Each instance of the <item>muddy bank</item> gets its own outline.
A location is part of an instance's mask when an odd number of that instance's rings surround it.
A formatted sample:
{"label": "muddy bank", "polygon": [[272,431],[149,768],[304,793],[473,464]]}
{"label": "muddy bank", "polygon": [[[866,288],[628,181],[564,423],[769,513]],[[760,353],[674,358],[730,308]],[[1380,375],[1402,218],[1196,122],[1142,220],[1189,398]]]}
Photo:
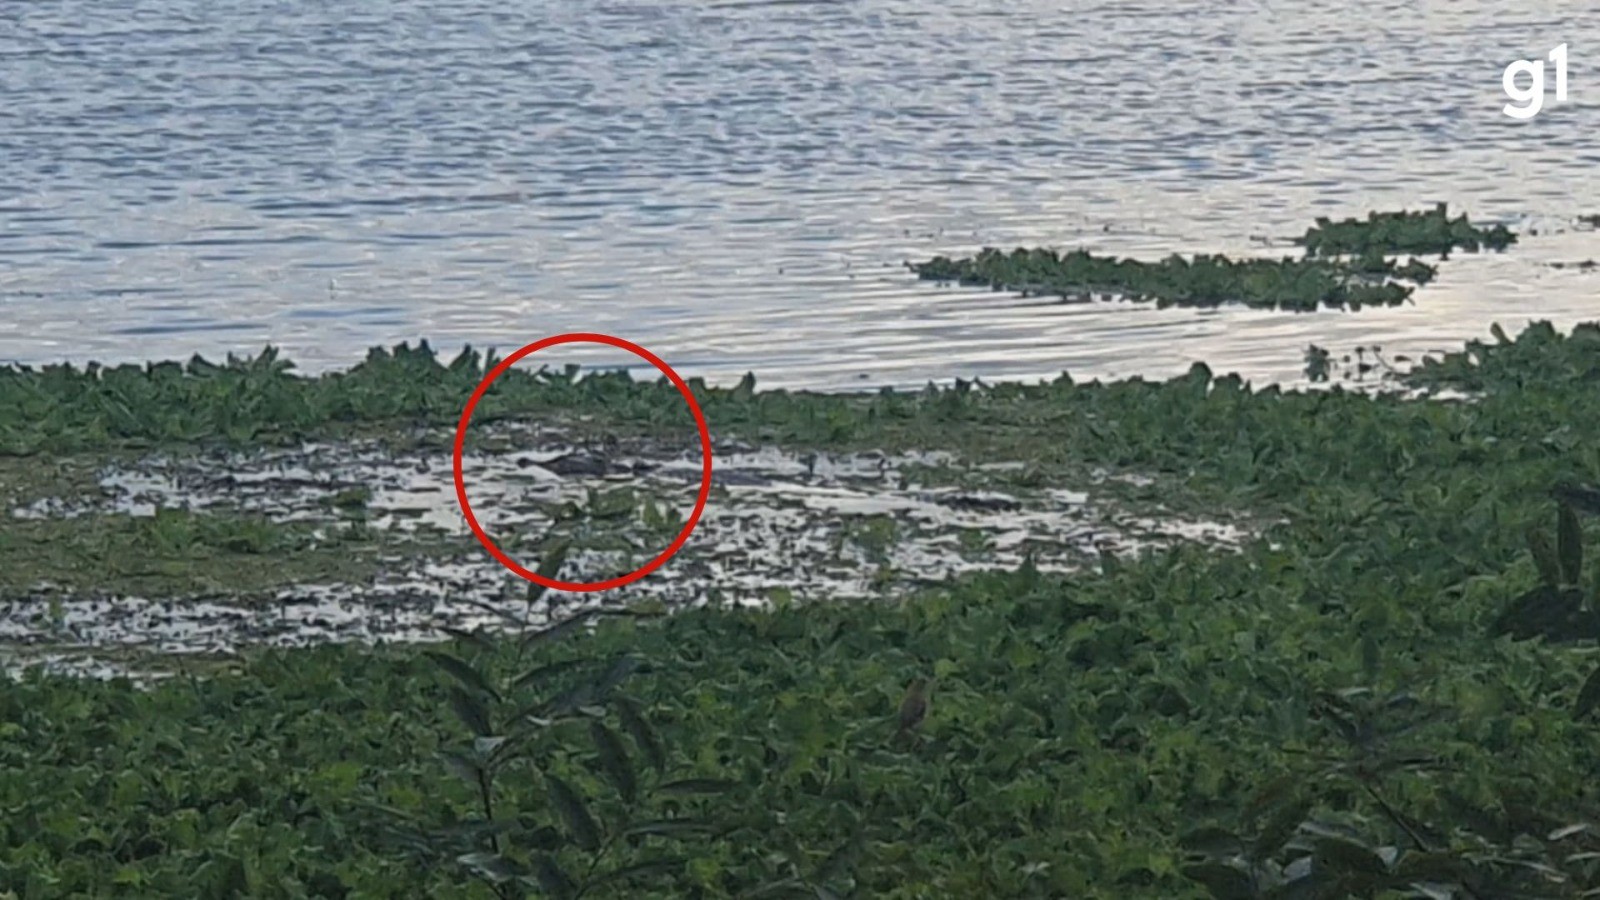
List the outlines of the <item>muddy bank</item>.
{"label": "muddy bank", "polygon": [[[527,609],[526,582],[499,565],[472,537],[455,497],[450,458],[437,434],[402,449],[378,440],[307,444],[291,449],[156,455],[106,462],[80,490],[36,497],[8,511],[13,523],[43,521],[87,529],[108,516],[150,521],[166,516],[239,517],[296,529],[306,537],[289,555],[342,548],[371,566],[352,566],[353,577],[235,589],[183,590],[147,597],[112,584],[94,587],[36,582],[0,601],[0,639],[13,647],[12,659],[62,664],[87,654],[113,658],[120,652],[227,654],[252,645],[291,646],[324,641],[429,641],[442,626],[463,629],[500,627],[513,610],[541,621],[598,603],[659,603],[662,607],[891,598],[978,568],[1014,568],[1028,558],[1043,571],[1067,571],[1146,546],[1190,539],[1230,547],[1246,535],[1239,526],[1118,501],[1106,472],[1090,472],[1080,485],[998,489],[1020,464],[973,464],[948,453],[802,453],[732,442],[717,445],[712,494],[695,532],[678,556],[638,583],[602,594],[552,593]],[[463,468],[474,515],[502,548],[525,566],[536,566],[542,541],[558,534],[573,543],[562,579],[591,582],[632,571],[668,546],[692,508],[701,473],[698,452],[649,441],[579,442],[562,429],[502,423],[474,434]]]}

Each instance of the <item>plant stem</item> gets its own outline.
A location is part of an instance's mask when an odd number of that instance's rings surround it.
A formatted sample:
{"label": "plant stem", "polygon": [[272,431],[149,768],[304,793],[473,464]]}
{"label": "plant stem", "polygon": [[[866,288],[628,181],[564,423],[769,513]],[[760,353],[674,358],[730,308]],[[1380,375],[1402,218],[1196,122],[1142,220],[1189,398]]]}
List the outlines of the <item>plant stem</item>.
{"label": "plant stem", "polygon": [[1363,786],[1378,804],[1387,817],[1402,830],[1406,833],[1420,851],[1424,852],[1432,852],[1431,847],[1385,800],[1372,785],[1363,783]]}
{"label": "plant stem", "polygon": [[620,833],[620,830],[607,837],[595,853],[586,872],[583,877],[583,882],[573,896],[573,900],[580,900],[592,883],[592,879],[602,860],[609,852]]}
{"label": "plant stem", "polygon": [[502,852],[498,835],[493,829],[495,823],[493,808],[492,792],[487,773],[480,769],[478,780],[486,824],[490,826],[490,839],[492,851],[497,855]]}

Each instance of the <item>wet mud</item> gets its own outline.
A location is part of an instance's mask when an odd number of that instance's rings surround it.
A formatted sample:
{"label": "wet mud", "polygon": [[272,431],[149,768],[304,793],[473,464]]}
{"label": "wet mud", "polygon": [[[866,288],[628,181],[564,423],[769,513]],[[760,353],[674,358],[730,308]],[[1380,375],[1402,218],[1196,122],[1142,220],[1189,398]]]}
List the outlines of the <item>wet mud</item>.
{"label": "wet mud", "polygon": [[[1017,464],[974,465],[945,453],[832,455],[728,443],[715,447],[713,489],[698,525],[680,553],[639,582],[604,593],[550,592],[530,607],[526,582],[494,560],[472,535],[457,500],[448,447],[435,438],[408,450],[375,440],[239,453],[160,455],[108,464],[97,473],[97,492],[39,498],[8,511],[13,518],[78,518],[110,515],[153,516],[160,510],[254,515],[311,528],[317,538],[348,540],[354,530],[393,538],[373,577],[334,583],[298,583],[263,592],[210,591],[151,597],[65,591],[46,585],[0,601],[0,651],[9,667],[38,664],[71,671],[118,673],[130,657],[150,672],[150,660],[177,655],[225,656],[253,646],[296,646],[325,641],[407,642],[439,639],[441,626],[465,630],[506,627],[507,614],[527,614],[535,624],[598,604],[658,603],[667,610],[699,605],[821,601],[860,602],[897,597],[968,571],[1016,567],[1028,558],[1042,571],[1069,571],[1148,546],[1195,540],[1225,549],[1248,536],[1242,526],[1117,503],[1103,473],[1081,484],[1010,490],[966,486]],[[554,535],[572,544],[559,578],[575,582],[613,578],[651,561],[672,542],[692,509],[702,473],[699,451],[643,442],[579,442],[559,429],[506,424],[482,429],[463,458],[464,484],[475,517],[499,547],[530,569]]]}

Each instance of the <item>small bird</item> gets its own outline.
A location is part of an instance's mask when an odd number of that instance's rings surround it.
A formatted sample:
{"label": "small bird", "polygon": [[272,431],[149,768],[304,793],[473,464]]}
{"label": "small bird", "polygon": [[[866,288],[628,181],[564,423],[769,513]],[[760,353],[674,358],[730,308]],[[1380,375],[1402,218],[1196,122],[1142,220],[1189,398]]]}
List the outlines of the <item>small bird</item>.
{"label": "small bird", "polygon": [[900,705],[898,715],[898,730],[895,736],[897,740],[905,738],[923,722],[927,714],[929,706],[929,679],[919,677],[913,680],[908,687],[906,694]]}

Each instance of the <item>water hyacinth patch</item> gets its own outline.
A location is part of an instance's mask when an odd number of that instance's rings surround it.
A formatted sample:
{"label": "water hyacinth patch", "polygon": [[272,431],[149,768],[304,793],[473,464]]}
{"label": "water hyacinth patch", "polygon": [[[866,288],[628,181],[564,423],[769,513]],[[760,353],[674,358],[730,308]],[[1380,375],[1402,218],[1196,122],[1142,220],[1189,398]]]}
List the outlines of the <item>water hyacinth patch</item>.
{"label": "water hyacinth patch", "polygon": [[986,247],[975,258],[956,260],[941,256],[911,267],[922,279],[1085,301],[1100,296],[1140,302],[1152,301],[1162,308],[1173,306],[1213,307],[1232,302],[1259,308],[1311,311],[1324,307],[1358,309],[1364,305],[1396,305],[1410,298],[1413,288],[1397,279],[1431,280],[1434,270],[1414,260],[1405,266],[1368,258],[1359,265],[1331,264],[1320,260],[1270,259],[1233,260],[1219,255],[1173,256],[1157,263],[1098,256],[1083,250],[1061,253],[1047,249],[1018,249],[1009,253]]}
{"label": "water hyacinth patch", "polygon": [[1451,249],[1503,249],[1516,239],[1502,224],[1486,230],[1473,226],[1465,215],[1450,220],[1443,204],[1429,212],[1371,213],[1366,221],[1351,219],[1336,223],[1321,217],[1299,242],[1307,249],[1303,259],[1232,259],[1219,255],[1172,256],[1158,262],[1100,256],[1084,250],[1018,249],[1009,252],[986,247],[973,257],[958,259],[942,256],[907,266],[922,279],[1082,301],[1102,297],[1169,306],[1210,307],[1227,304],[1294,311],[1312,311],[1322,308],[1359,310],[1363,305],[1394,306],[1410,300],[1416,286],[1425,285],[1437,274],[1435,268],[1414,258],[1401,265],[1393,256],[1420,253],[1447,254]]}
{"label": "water hyacinth patch", "polygon": [[1359,256],[1374,252],[1385,254],[1436,254],[1444,256],[1457,249],[1475,252],[1482,250],[1503,250],[1516,242],[1516,235],[1501,223],[1486,229],[1473,225],[1465,214],[1451,219],[1443,202],[1426,211],[1371,212],[1365,220],[1351,218],[1336,222],[1321,216],[1299,241],[1309,255],[1320,257]]}
{"label": "water hyacinth patch", "polygon": [[[1257,388],[1200,367],[1172,381],[980,386],[845,397],[696,387],[716,433],[797,448],[927,448],[1018,467],[991,476],[1051,485],[1089,467],[1148,476],[1175,503],[1256,510],[1269,526],[1235,553],[1188,545],[1105,559],[1100,567],[1056,575],[1028,565],[937,580],[901,601],[840,604],[803,596],[763,609],[702,608],[667,616],[617,614],[526,644],[464,630],[428,650],[342,646],[245,654],[233,671],[139,686],[29,674],[0,685],[0,891],[20,896],[499,896],[674,897],[798,896],[1195,898],[1281,895],[1284,888],[1329,896],[1574,897],[1595,889],[1597,722],[1585,710],[1595,642],[1496,634],[1495,621],[1531,590],[1581,581],[1595,523],[1583,514],[1600,480],[1600,327],[1562,334],[1538,325],[1423,366],[1415,386],[1469,392],[1451,401]],[[440,361],[384,354],[368,373],[306,380],[287,373],[129,376],[149,413],[213,427],[221,410],[184,411],[194,392],[233,389],[259,435],[409,427],[464,384]],[[71,429],[8,416],[9,432],[36,444],[69,440],[91,453],[176,438],[106,429],[103,388],[79,371],[49,388],[38,411]],[[553,375],[508,390],[501,414],[580,408],[586,392],[605,392],[614,427],[660,428],[658,386]],[[912,740],[895,740],[908,683],[936,684]],[[866,521],[855,537],[883,553],[900,535]],[[477,771],[501,759],[488,814]],[[202,542],[230,540],[230,531],[195,530]],[[522,736],[524,756],[495,739]]]}

